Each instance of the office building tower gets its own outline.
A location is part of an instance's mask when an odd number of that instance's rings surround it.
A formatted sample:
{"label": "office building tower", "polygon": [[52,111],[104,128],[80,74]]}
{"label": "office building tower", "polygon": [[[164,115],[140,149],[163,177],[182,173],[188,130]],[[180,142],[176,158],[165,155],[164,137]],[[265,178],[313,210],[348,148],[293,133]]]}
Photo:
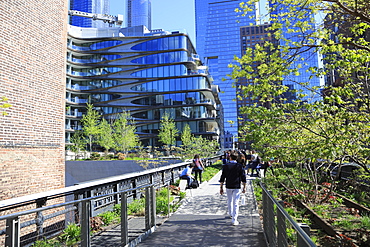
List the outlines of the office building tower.
{"label": "office building tower", "polygon": [[[105,119],[115,119],[122,111],[129,111],[136,123],[136,128],[143,146],[160,146],[157,136],[160,125],[160,121],[165,114],[169,114],[176,124],[177,129],[182,131],[187,123],[190,127],[192,132],[196,136],[201,136],[210,140],[218,140],[221,127],[219,121],[219,111],[221,103],[218,97],[219,87],[213,84],[206,67],[202,65],[191,42],[186,34],[180,33],[171,33],[160,30],[150,31],[143,26],[103,29],[81,28],[70,26],[68,40],[67,73],[67,94],[66,139],[68,140],[73,132],[81,128],[80,119],[86,111],[86,103],[91,103]],[[181,145],[179,137],[176,145]]]}
{"label": "office building tower", "polygon": [[[222,93],[220,95],[224,110],[224,126],[225,130],[224,135],[224,147],[227,149],[238,146],[233,145],[231,136],[238,137],[238,126],[246,116],[242,116],[239,111],[239,107],[256,103],[247,98],[240,100],[237,99],[237,88],[231,86],[234,82],[228,79],[227,75],[231,73],[231,69],[227,66],[233,62],[234,56],[240,57],[244,54],[247,47],[253,48],[257,43],[261,44],[267,40],[272,40],[266,37],[267,34],[266,29],[270,23],[270,16],[267,12],[267,6],[272,7],[271,3],[265,0],[261,0],[254,5],[250,6],[253,10],[243,17],[234,10],[239,7],[240,1],[230,0],[226,1],[206,0],[195,0],[196,14],[196,30],[197,50],[199,55],[207,61],[210,72],[219,86]],[[302,55],[308,65],[299,69],[299,76],[289,76],[285,77],[282,83],[292,89],[303,90],[303,94],[309,91],[299,83],[309,81],[311,86],[320,86],[322,83],[320,78],[310,78],[311,74],[307,73],[308,66],[319,66],[319,53],[308,53]],[[292,42],[299,41],[300,36],[294,36],[285,29],[283,32],[284,37],[292,40]],[[287,6],[283,6],[275,9],[272,16],[289,10]],[[241,80],[234,84],[238,85],[249,82]],[[296,95],[288,95],[290,100],[294,99]],[[278,44],[283,40],[273,40],[274,43]],[[307,21],[313,14],[307,13]],[[299,60],[291,66],[298,66]]]}
{"label": "office building tower", "polygon": [[[214,79],[214,83],[220,86],[220,97],[224,110],[224,129],[227,136],[237,137],[238,133],[238,122],[236,96],[236,88],[233,87],[233,81],[227,78],[227,74],[231,74],[231,69],[227,66],[233,62],[234,55],[241,57],[240,27],[247,26],[251,23],[254,23],[254,20],[247,17],[241,17],[234,10],[239,7],[240,1],[229,0],[227,1],[205,0],[195,0],[196,32],[196,36],[197,50],[200,57],[206,61],[210,72]],[[223,148],[229,149],[233,147],[233,138],[225,138],[224,133],[222,133]]]}
{"label": "office building tower", "polygon": [[[109,4],[109,0],[70,0],[70,10],[75,10],[89,13],[98,14],[109,14],[110,10]],[[94,21],[93,19],[80,16],[70,16],[70,19],[69,24],[80,27],[87,27],[102,28],[109,27],[109,24],[101,21]]]}
{"label": "office building tower", "polygon": [[132,27],[141,25],[146,26],[150,31],[151,27],[151,0],[127,0],[127,27]]}

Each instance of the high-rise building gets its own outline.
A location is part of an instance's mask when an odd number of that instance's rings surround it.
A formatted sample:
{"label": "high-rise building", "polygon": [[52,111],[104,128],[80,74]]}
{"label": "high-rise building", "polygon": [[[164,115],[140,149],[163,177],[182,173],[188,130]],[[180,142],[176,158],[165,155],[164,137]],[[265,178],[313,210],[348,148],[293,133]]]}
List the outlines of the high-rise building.
{"label": "high-rise building", "polygon": [[151,0],[127,0],[127,27],[131,27],[143,25],[147,27],[150,31],[151,27]]}
{"label": "high-rise building", "polygon": [[[251,7],[255,11],[249,12],[245,17],[234,11],[239,5],[240,1],[230,0],[223,1],[211,0],[195,0],[196,14],[196,37],[198,54],[206,60],[210,72],[219,86],[221,91],[220,97],[224,108],[224,135],[222,139],[226,149],[234,147],[232,142],[230,136],[238,137],[238,125],[243,122],[239,120],[246,117],[240,114],[239,108],[246,105],[250,105],[254,103],[250,98],[237,99],[237,88],[232,87],[233,83],[237,85],[249,83],[242,79],[237,82],[230,81],[227,76],[232,70],[227,66],[233,62],[234,56],[240,57],[245,53],[245,49],[249,47],[252,48],[257,44],[261,44],[266,41],[272,41],[277,44],[284,41],[276,40],[272,40],[267,34],[266,28],[270,26],[269,15],[266,13],[267,5],[273,6],[266,0],[261,0]],[[310,93],[301,83],[309,81],[311,86],[320,86],[322,83],[320,78],[311,78],[307,70],[308,66],[319,66],[319,53],[308,52],[302,55],[307,65],[303,66],[299,69],[299,76],[294,75],[285,77],[282,83],[292,89],[303,90],[303,93]],[[283,34],[285,38],[298,42],[301,37],[290,34],[287,30],[283,30]],[[283,6],[274,10],[274,14],[281,12],[288,11],[288,7]],[[307,13],[307,20],[311,19],[313,14]],[[294,95],[289,95],[289,99],[294,99]],[[301,61],[297,61],[292,67],[296,66]]]}
{"label": "high-rise building", "polygon": [[[234,10],[239,7],[240,1],[230,0],[225,1],[211,0],[195,0],[196,32],[196,40],[198,53],[202,59],[204,58],[215,81],[215,84],[219,85],[221,90],[220,97],[224,110],[224,127],[225,133],[234,137],[238,136],[238,118],[236,98],[236,88],[232,86],[234,82],[226,77],[232,72],[228,65],[233,62],[234,55],[241,56],[240,27],[249,25],[255,21],[246,17],[241,17]],[[225,138],[224,133],[222,133],[221,141],[223,141],[223,147],[228,149],[233,147],[233,138]]]}
{"label": "high-rise building", "polygon": [[[157,136],[162,116],[166,113],[175,121],[177,129],[181,131],[188,123],[193,134],[209,139],[218,140],[220,132],[219,111],[221,103],[218,97],[219,90],[218,86],[213,84],[206,66],[203,66],[191,42],[186,34],[176,32],[171,33],[160,30],[149,31],[145,26],[100,29],[88,28],[81,28],[70,26],[68,40],[67,73],[67,96],[66,136],[67,140],[74,131],[81,128],[79,121],[86,110],[86,103],[92,103],[105,119],[114,119],[123,111],[129,111],[136,123],[137,131],[144,146],[158,146],[156,135]],[[181,144],[179,138],[177,145]]]}
{"label": "high-rise building", "polygon": [[[89,13],[98,14],[109,14],[110,10],[109,4],[109,0],[70,0],[70,10],[75,10]],[[69,24],[80,27],[85,27],[104,28],[109,26],[109,24],[101,21],[94,21],[93,19],[80,16],[71,16],[70,19]]]}

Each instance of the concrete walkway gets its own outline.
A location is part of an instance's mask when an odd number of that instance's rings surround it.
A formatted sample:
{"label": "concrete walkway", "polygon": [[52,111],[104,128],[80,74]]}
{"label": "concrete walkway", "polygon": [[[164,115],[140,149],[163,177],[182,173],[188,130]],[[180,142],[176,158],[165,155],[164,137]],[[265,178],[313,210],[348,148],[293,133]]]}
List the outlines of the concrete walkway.
{"label": "concrete walkway", "polygon": [[233,226],[230,219],[227,214],[226,195],[221,196],[219,193],[219,180],[221,173],[220,171],[216,176],[209,181],[202,183],[199,189],[187,190],[187,196],[184,202],[176,212],[160,226],[156,230],[153,234],[137,245],[140,247],[151,246],[149,247],[158,246],[168,247],[175,246],[202,246],[206,247],[217,246],[236,246],[259,247],[265,247],[266,245],[255,199],[253,192],[252,183],[253,177],[247,177],[246,205],[240,206],[240,212],[238,220],[241,223],[237,226]]}

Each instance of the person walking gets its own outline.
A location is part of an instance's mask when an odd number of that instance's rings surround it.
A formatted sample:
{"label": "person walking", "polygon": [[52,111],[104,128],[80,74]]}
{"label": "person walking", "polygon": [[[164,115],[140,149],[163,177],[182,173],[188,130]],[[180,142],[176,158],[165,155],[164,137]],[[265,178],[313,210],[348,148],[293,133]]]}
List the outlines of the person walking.
{"label": "person walking", "polygon": [[203,183],[202,182],[202,173],[204,169],[204,167],[203,163],[200,158],[199,154],[196,154],[193,159],[194,166],[193,170],[195,174],[194,177],[195,175],[195,180],[197,180],[198,182],[198,177],[199,175],[199,184]]}
{"label": "person walking", "polygon": [[[232,219],[232,225],[239,225],[238,219],[239,209],[239,201],[241,194],[246,192],[246,180],[245,171],[241,164],[237,163],[238,153],[234,152],[231,152],[230,157],[230,162],[222,166],[222,172],[220,180],[220,195],[224,194],[223,185],[226,178],[226,189],[227,199],[228,213]],[[244,185],[241,191],[241,183]]]}
{"label": "person walking", "polygon": [[259,165],[260,161],[260,157],[259,157],[258,153],[255,152],[257,151],[252,150],[251,153],[251,175],[249,176],[253,176],[254,175],[254,171],[256,171],[256,175],[258,176],[258,172],[257,167]]}

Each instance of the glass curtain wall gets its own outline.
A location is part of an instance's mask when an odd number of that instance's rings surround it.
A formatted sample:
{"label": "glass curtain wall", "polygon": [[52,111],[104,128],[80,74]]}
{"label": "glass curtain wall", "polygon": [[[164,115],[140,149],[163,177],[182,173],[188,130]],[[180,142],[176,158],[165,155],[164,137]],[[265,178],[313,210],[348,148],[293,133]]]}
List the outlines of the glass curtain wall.
{"label": "glass curtain wall", "polygon": [[[67,105],[69,109],[66,126],[70,126],[70,132],[81,127],[78,122],[79,118],[86,110],[86,103],[90,103],[107,119],[115,119],[120,112],[129,111],[136,121],[138,133],[144,146],[158,146],[157,135],[161,118],[165,113],[175,120],[178,129],[182,131],[185,125],[189,124],[193,134],[202,136],[208,139],[214,139],[218,140],[220,132],[218,113],[220,102],[207,70],[198,59],[194,59],[197,55],[195,49],[185,34],[178,33],[159,36],[126,37],[97,39],[88,39],[69,37],[67,61]],[[179,139],[177,144],[181,145]]]}

